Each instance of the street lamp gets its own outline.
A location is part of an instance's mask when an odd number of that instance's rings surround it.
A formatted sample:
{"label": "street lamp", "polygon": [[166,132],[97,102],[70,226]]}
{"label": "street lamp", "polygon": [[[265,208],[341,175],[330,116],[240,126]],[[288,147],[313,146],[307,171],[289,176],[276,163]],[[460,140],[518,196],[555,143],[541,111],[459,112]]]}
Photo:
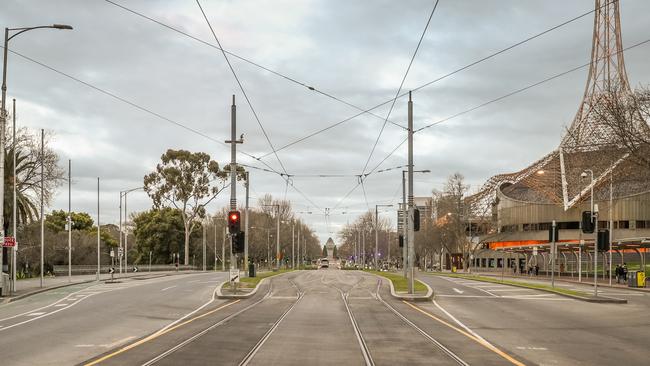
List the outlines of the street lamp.
{"label": "street lamp", "polygon": [[[402,216],[402,232],[404,244],[403,247],[403,265],[404,277],[407,278],[408,269],[408,257],[409,253],[408,248],[408,225],[407,216],[406,193],[406,178],[405,176],[408,171],[403,169],[402,174],[402,180],[403,196],[402,207],[401,207],[403,215]],[[412,172],[414,173],[430,173],[430,170],[426,169],[427,170],[418,170]]]}
{"label": "street lamp", "polygon": [[[120,210],[119,233],[120,237],[119,240],[119,248],[123,250],[124,262],[124,272],[128,274],[128,230],[126,227],[126,222],[128,222],[127,207],[127,197],[128,193],[142,189],[145,187],[138,187],[136,188],[128,189],[120,192],[120,204],[119,206]],[[126,235],[124,235],[124,247],[122,244],[123,231],[122,226],[122,198],[124,198],[124,218],[125,222]],[[122,257],[118,252],[120,271],[122,274]]]}
{"label": "street lamp", "polygon": [[587,169],[581,173],[581,179],[587,178],[589,172],[590,182],[590,196],[591,194],[590,203],[591,217],[594,222],[594,230],[595,234],[594,243],[594,297],[598,297],[598,283],[597,285],[598,277],[597,273],[598,257],[598,247],[597,243],[598,239],[598,216],[597,207],[594,206],[594,174],[592,169]]}
{"label": "street lamp", "polygon": [[[31,30],[44,28],[63,29],[72,29],[70,25],[56,24],[52,25],[31,27],[15,28],[5,28],[4,46],[3,53],[3,69],[1,93],[0,112],[0,177],[4,177],[5,159],[5,130],[7,113],[6,110],[6,93],[7,87],[6,83],[7,71],[8,43],[12,39],[20,34]],[[4,232],[4,204],[0,204],[0,242],[4,242],[5,233]],[[4,179],[0,179],[0,195],[4,203]],[[0,252],[0,263],[3,263],[3,254],[1,249]],[[10,32],[16,32],[11,35],[10,37]],[[2,273],[2,269],[0,267],[0,273]]]}
{"label": "street lamp", "polygon": [[375,270],[378,270],[378,228],[379,224],[378,219],[378,208],[381,207],[391,207],[394,205],[390,204],[377,204],[375,208],[375,247],[374,260]]}

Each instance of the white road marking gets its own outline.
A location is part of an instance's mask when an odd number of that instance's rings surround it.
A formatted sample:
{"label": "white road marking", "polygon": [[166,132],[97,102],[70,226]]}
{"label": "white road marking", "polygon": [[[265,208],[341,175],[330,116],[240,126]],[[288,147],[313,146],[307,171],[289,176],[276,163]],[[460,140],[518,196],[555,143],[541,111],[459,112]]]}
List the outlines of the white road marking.
{"label": "white road marking", "polygon": [[459,294],[463,294],[465,292],[456,288],[453,288],[454,291]]}
{"label": "white road marking", "polygon": [[525,291],[534,292],[530,289],[520,288],[497,288],[495,289],[491,289],[489,290],[495,292],[506,291]]}
{"label": "white road marking", "polygon": [[161,291],[164,291],[177,287],[177,285],[173,285],[175,286],[170,286],[162,289]]}
{"label": "white road marking", "polygon": [[521,346],[518,346],[515,348],[522,350],[533,350],[542,351],[546,351],[549,349],[545,347]]}
{"label": "white road marking", "polygon": [[26,314],[26,316],[39,316],[47,313],[45,312],[33,312],[35,313]]}
{"label": "white road marking", "polygon": [[68,304],[66,303],[62,303],[54,305],[56,307],[61,307],[68,306]]}

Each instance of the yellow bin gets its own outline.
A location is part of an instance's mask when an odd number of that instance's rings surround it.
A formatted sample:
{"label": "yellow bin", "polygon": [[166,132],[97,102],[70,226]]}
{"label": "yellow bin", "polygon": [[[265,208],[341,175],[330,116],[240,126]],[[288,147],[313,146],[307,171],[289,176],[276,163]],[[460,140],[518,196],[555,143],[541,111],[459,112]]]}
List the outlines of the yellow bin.
{"label": "yellow bin", "polygon": [[452,272],[455,273],[457,272],[457,270],[456,266],[452,266]]}
{"label": "yellow bin", "polygon": [[638,272],[637,273],[637,286],[640,287],[645,287],[645,281],[646,277],[644,272],[640,271]]}

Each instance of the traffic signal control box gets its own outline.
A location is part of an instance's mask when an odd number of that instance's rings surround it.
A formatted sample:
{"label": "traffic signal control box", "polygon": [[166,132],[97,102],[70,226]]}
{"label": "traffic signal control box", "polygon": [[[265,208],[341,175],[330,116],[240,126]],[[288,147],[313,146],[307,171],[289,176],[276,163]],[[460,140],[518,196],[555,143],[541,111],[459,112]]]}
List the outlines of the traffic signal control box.
{"label": "traffic signal control box", "polygon": [[419,231],[420,229],[420,214],[419,209],[415,208],[414,207],[413,222],[414,231]]}
{"label": "traffic signal control box", "polygon": [[590,211],[583,211],[582,214],[582,219],[581,224],[583,233],[593,233],[595,228],[592,212]]}
{"label": "traffic signal control box", "polygon": [[609,249],[609,230],[607,229],[600,229],[598,232],[597,239],[597,243],[598,251],[608,251]]}

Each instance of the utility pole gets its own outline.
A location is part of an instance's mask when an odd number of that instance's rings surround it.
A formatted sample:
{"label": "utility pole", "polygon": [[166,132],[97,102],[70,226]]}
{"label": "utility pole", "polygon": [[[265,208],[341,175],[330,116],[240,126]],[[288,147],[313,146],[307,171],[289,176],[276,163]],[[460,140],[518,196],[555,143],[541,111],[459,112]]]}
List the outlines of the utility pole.
{"label": "utility pole", "polygon": [[207,230],[206,226],[206,222],[204,221],[202,226],[203,228],[202,232],[203,236],[202,240],[203,258],[203,272],[205,272],[207,268],[207,251],[206,234]]}
{"label": "utility pole", "polygon": [[[44,131],[45,130],[41,129],[41,154],[40,158],[41,162],[40,172],[41,176],[40,193],[40,211],[41,231],[40,264],[40,287],[43,287],[44,265],[44,165],[45,161],[44,156]],[[4,231],[3,233],[3,240],[4,238]]]}
{"label": "utility pole", "polygon": [[97,276],[96,278],[98,282],[100,279],[100,266],[101,262],[100,251],[100,179],[98,176],[97,181],[97,229],[98,227],[97,234]]}
{"label": "utility pole", "polygon": [[365,244],[365,228],[364,226],[362,233],[362,254],[361,252],[362,267],[365,269],[366,260],[365,255],[366,257]]}
{"label": "utility pole", "polygon": [[279,270],[280,268],[280,216],[280,206],[278,203],[277,207],[276,222],[277,228],[276,233],[277,231],[276,240],[276,269]]}
{"label": "utility pole", "polygon": [[69,159],[68,180],[68,213],[67,217],[68,229],[68,277],[70,283],[71,281],[71,260],[72,242],[71,238],[72,224],[73,224],[71,214],[71,159]]}
{"label": "utility pole", "polygon": [[213,266],[215,273],[217,270],[217,234],[218,236],[217,221],[215,216],[214,225],[214,268]]}
{"label": "utility pole", "polygon": [[[123,238],[122,217],[122,204],[123,192],[119,192],[120,197],[119,206],[120,213],[119,216],[119,245],[120,251],[123,251]],[[119,273],[122,274],[122,254],[121,256],[118,252]]]}
{"label": "utility pole", "polygon": [[245,171],[245,186],[246,190],[245,205],[244,236],[245,234],[244,241],[244,271],[247,272],[249,263],[248,253],[249,245],[248,246],[249,240],[249,198],[250,180],[250,176],[249,171]]}
{"label": "utility pole", "polygon": [[124,232],[125,230],[124,237],[124,269],[125,273],[128,273],[128,224],[127,226],[128,220],[127,200],[128,194],[128,190],[124,195]]}
{"label": "utility pole", "polygon": [[295,237],[295,225],[292,221],[292,269],[295,269],[295,241],[294,243]]}
{"label": "utility pole", "polygon": [[554,287],[555,279],[554,274],[555,276],[555,258],[557,253],[557,249],[556,240],[557,242],[556,233],[556,220],[552,220],[552,233],[551,254],[551,279],[552,287]]}
{"label": "utility pole", "polygon": [[408,266],[409,268],[408,273],[409,277],[408,286],[409,294],[414,294],[414,232],[413,217],[414,213],[413,204],[414,197],[413,196],[413,104],[410,91],[409,90],[408,113],[408,236],[407,234],[408,240],[407,244],[408,246]]}
{"label": "utility pole", "polygon": [[225,244],[227,233],[227,227],[224,227],[224,231],[222,239],[222,271],[226,272],[225,271]]}
{"label": "utility pole", "polygon": [[16,291],[16,270],[17,260],[16,258],[18,253],[17,226],[17,210],[16,206],[17,202],[16,187],[17,187],[16,170],[16,153],[17,149],[16,138],[16,101],[17,100],[13,99],[13,128],[12,132],[13,136],[13,197],[12,222],[13,221],[12,233],[14,237],[15,243],[13,250],[12,261],[12,265],[11,276],[12,280],[11,291],[14,292]]}
{"label": "utility pole", "polygon": [[408,278],[407,270],[408,266],[408,230],[407,232],[408,220],[406,207],[406,182],[405,175],[408,171],[402,171],[402,208],[402,226],[403,248],[403,261],[403,269],[404,277]]}
{"label": "utility pole", "polygon": [[[237,162],[236,164],[236,145],[239,143],[243,143],[243,139],[237,140],[236,137],[236,112],[235,95],[232,95],[231,116],[231,139],[224,142],[231,144],[231,152],[230,175],[231,181],[230,188],[231,192],[230,199],[230,210],[234,212],[237,208],[236,193]],[[231,270],[235,268],[236,259],[232,249],[234,246],[235,235],[231,235],[230,266]]]}

